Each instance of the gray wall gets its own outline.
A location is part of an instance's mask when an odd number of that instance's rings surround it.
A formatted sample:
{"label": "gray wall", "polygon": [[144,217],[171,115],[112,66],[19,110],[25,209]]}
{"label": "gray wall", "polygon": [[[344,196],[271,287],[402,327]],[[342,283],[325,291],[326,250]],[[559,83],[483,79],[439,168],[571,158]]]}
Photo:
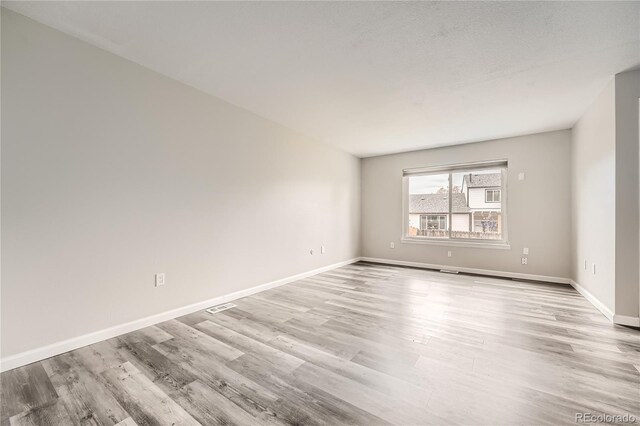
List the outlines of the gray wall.
{"label": "gray wall", "polygon": [[[570,130],[519,137],[362,159],[362,255],[368,257],[539,275],[566,278],[570,277],[570,234],[571,226],[570,203]],[[503,250],[420,244],[401,243],[402,225],[402,169],[409,168],[499,159],[509,160],[508,185],[508,233],[511,250]],[[529,248],[528,265],[521,265],[522,250],[525,246]],[[520,182],[517,177],[519,172],[526,172],[526,179]],[[447,257],[448,249],[453,251],[451,259]],[[395,249],[390,248],[390,242],[395,242]]]}
{"label": "gray wall", "polygon": [[[638,262],[640,249],[639,174],[639,144],[638,99],[640,95],[640,70],[616,74],[574,127],[572,134],[572,185],[573,201],[572,260],[573,278],[612,311],[616,315],[637,318],[639,313],[640,276]],[[585,258],[589,264],[586,271],[583,266]],[[592,263],[596,263],[596,274],[592,270]]]}
{"label": "gray wall", "polygon": [[616,144],[616,181],[615,185],[616,203],[616,260],[616,285],[615,314],[634,317],[638,317],[639,311],[639,295],[640,279],[637,261],[639,257],[639,230],[640,226],[639,197],[639,143],[638,100],[640,96],[640,71],[632,71],[615,75],[615,108],[616,122],[615,126]]}
{"label": "gray wall", "polygon": [[[615,171],[616,154],[615,149],[615,84],[613,78],[574,127],[572,131],[572,231],[572,278],[613,312],[615,305],[615,214],[616,210]],[[593,274],[592,267],[596,263],[596,274]],[[586,259],[588,269],[583,268]]]}
{"label": "gray wall", "polygon": [[[35,22],[2,9],[2,353],[3,357],[348,259],[359,255],[360,159],[310,140],[285,128]],[[154,289],[154,273],[166,272],[167,286]],[[327,254],[319,255],[320,244],[327,246]]]}

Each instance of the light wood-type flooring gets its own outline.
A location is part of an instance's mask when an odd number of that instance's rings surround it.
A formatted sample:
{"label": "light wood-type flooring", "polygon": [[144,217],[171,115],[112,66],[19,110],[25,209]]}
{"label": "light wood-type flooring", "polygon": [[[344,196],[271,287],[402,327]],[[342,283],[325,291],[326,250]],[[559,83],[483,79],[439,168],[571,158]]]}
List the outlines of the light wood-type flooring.
{"label": "light wood-type flooring", "polygon": [[451,274],[402,267],[357,263],[235,301],[237,307],[213,315],[202,311],[162,323],[1,374],[1,425],[227,425],[376,425],[385,424],[408,425],[451,424],[478,425],[512,425],[575,424],[576,413],[634,414],[640,424],[640,331],[611,324],[570,286]]}

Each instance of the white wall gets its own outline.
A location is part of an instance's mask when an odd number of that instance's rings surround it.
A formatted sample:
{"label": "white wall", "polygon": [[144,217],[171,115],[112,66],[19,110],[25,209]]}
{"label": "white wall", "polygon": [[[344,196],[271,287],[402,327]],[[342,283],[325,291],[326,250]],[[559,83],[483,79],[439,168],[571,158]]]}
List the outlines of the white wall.
{"label": "white wall", "polygon": [[[605,88],[572,130],[572,220],[572,278],[613,312],[615,304],[615,142],[615,85],[613,79]],[[592,271],[592,266],[596,263],[596,275]],[[583,268],[586,259],[587,269]]]}
{"label": "white wall", "polygon": [[[3,357],[358,256],[359,252],[360,159],[314,142],[290,130],[2,8],[2,353]],[[154,289],[155,272],[167,273],[167,286]],[[327,246],[327,254],[319,255],[320,244]]]}
{"label": "white wall", "polygon": [[[530,274],[564,278],[570,278],[570,130],[483,142],[362,159],[362,255],[366,257]],[[402,227],[402,169],[490,160],[506,159],[509,163],[508,178],[508,233],[511,250],[503,250],[420,244],[401,243]],[[520,259],[523,247],[530,248],[529,265],[521,265]],[[517,181],[518,172],[526,172],[526,181]],[[447,250],[453,250],[453,257],[447,258]],[[395,242],[395,249],[390,248],[390,242]]]}

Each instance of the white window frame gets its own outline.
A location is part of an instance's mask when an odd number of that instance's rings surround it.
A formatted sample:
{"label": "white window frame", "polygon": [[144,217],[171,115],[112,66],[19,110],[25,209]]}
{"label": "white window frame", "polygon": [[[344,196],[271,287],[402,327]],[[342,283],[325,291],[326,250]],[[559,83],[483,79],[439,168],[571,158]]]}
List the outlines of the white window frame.
{"label": "white window frame", "polygon": [[[501,193],[501,189],[490,188],[486,188],[488,189],[485,189],[485,203],[501,203],[502,196]],[[499,196],[501,200],[495,201],[495,196],[496,192]],[[489,196],[488,198],[489,193],[493,194],[492,200],[489,200]]]}
{"label": "white window frame", "polygon": [[[508,160],[491,160],[487,161],[407,169],[403,169],[402,188],[402,228],[401,243],[473,247],[480,248],[511,249],[508,241],[507,210]],[[502,236],[502,240],[485,240],[456,238],[452,240],[449,226],[449,238],[432,238],[424,236],[409,236],[409,177],[441,174],[449,174],[449,194],[452,194],[452,183],[451,179],[452,173],[469,172],[476,171],[480,169],[500,169],[502,174],[502,185],[500,189],[500,196]],[[449,210],[447,223],[452,224],[452,197],[449,195]]]}

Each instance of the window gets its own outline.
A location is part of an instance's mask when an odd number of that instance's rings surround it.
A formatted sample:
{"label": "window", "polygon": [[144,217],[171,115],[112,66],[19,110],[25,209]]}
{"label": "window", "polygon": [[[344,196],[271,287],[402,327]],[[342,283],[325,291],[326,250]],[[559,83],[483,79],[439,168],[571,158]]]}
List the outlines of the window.
{"label": "window", "polygon": [[506,201],[503,195],[506,182],[507,162],[496,162],[417,169],[408,169],[403,171],[403,211],[404,215],[403,226],[403,240],[418,242],[442,241],[464,243],[485,243],[506,245]]}
{"label": "window", "polygon": [[415,237],[427,237],[436,239],[449,238],[448,223],[447,223],[449,204],[449,195],[448,191],[449,181],[449,174],[430,174],[428,175],[421,175],[412,177],[408,182],[409,188],[409,200],[411,213],[409,219],[408,235]]}
{"label": "window", "polygon": [[501,191],[498,189],[486,189],[485,192],[485,201],[488,203],[495,203],[500,202]]}
{"label": "window", "polygon": [[447,216],[445,215],[420,215],[420,230],[446,230]]}

